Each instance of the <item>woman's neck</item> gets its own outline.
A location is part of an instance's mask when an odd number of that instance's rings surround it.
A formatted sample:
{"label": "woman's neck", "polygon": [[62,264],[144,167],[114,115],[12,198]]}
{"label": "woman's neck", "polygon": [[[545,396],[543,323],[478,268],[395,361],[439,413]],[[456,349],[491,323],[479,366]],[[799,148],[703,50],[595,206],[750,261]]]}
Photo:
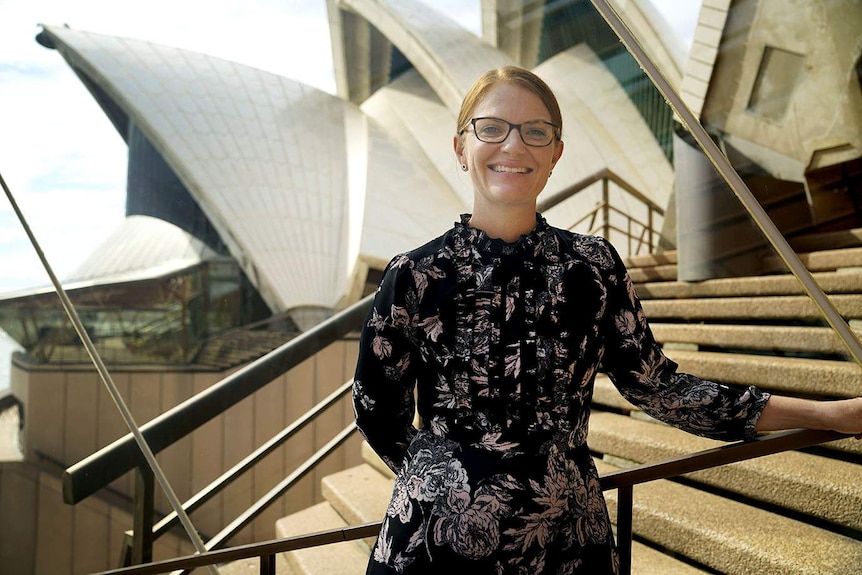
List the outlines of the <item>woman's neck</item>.
{"label": "woman's neck", "polygon": [[494,210],[484,210],[474,205],[474,211],[469,221],[469,225],[484,231],[490,238],[498,238],[510,243],[517,241],[522,235],[527,234],[535,228],[536,222],[535,208],[527,211],[521,207],[511,210],[498,209]]}

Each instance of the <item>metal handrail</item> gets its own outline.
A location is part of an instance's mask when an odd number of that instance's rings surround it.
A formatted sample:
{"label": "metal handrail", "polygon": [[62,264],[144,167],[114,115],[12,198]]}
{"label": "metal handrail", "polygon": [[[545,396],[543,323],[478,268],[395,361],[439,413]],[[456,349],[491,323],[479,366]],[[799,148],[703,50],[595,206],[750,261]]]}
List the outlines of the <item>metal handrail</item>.
{"label": "metal handrail", "polygon": [[[568,227],[570,231],[586,220],[590,219],[588,234],[600,232],[609,240],[611,230],[622,233],[628,240],[629,255],[637,253],[644,244],[648,245],[650,250],[654,248],[654,236],[658,233],[654,229],[653,215],[664,216],[665,210],[620,176],[608,168],[604,168],[538,203],[537,210],[544,211],[562,202],[596,183],[602,182],[602,199],[592,210]],[[647,212],[647,222],[643,222],[626,212],[612,205],[609,194],[608,182],[612,182],[646,206]],[[627,221],[628,229],[621,229],[610,222],[610,212],[621,214]],[[637,236],[630,230],[633,222],[642,227],[641,235]],[[595,226],[595,220],[601,212],[603,221],[599,226]],[[633,243],[637,245],[633,253]]]}
{"label": "metal handrail", "polygon": [[[368,296],[343,311],[321,323],[201,392],[160,415],[141,427],[141,432],[154,453],[161,451],[220,414],[228,407],[236,404],[334,341],[359,328],[374,296]],[[145,463],[130,433],[67,469],[63,475],[63,496],[66,503],[75,504],[110,484],[114,480]]]}
{"label": "metal handrail", "polygon": [[[645,244],[650,249],[654,248],[651,244],[653,235],[652,223],[642,221],[608,203],[602,201],[597,203],[593,210],[589,212],[567,228],[571,231],[588,219],[590,220],[587,229],[587,234],[596,234],[602,232],[607,239],[610,231],[622,233],[628,240],[628,255],[638,255]],[[623,229],[606,221],[598,225],[595,224],[597,213],[608,211],[619,214],[625,218],[627,223],[627,229]],[[631,229],[633,223],[639,225],[641,230],[639,235],[635,235]],[[649,235],[648,240],[643,237]]]}
{"label": "metal handrail", "polygon": [[[183,509],[190,514],[231,484],[247,471],[251,469],[260,461],[308,425],[320,414],[345,396],[351,390],[353,380],[349,380],[284,429],[198,492],[183,504]],[[153,527],[153,538],[156,539],[166,533],[178,521],[178,514],[174,511],[167,515]]]}
{"label": "metal handrail", "polygon": [[608,180],[613,182],[625,191],[640,201],[659,213],[659,215],[664,215],[664,209],[657,204],[624,179],[609,168],[606,167],[583,179],[555,194],[538,202],[537,208],[541,213],[559,204],[591,185],[603,180]]}
{"label": "metal handrail", "polygon": [[356,422],[352,422],[296,469],[228,525],[206,542],[205,547],[209,551],[221,548],[227,541],[250,523],[261,513],[298,482],[314,469],[325,457],[331,453],[347,440],[350,436],[357,432]]}
{"label": "metal handrail", "polygon": [[[660,479],[665,479],[696,471],[709,469],[754,458],[812,446],[851,436],[832,431],[792,430],[761,436],[750,442],[739,442],[657,462],[649,463],[603,475],[600,479],[601,490],[620,489],[620,500],[627,499],[630,504],[618,503],[617,536],[623,574],[630,572],[630,550],[632,538],[630,530],[620,530],[620,525],[631,524],[632,511],[631,492],[633,486]],[[130,567],[100,572],[93,575],[152,575],[259,557],[261,575],[271,575],[275,573],[274,560],[275,554],[311,547],[377,536],[381,525],[379,521],[344,528],[324,531],[278,540],[252,544]],[[624,568],[628,554],[628,569]]]}

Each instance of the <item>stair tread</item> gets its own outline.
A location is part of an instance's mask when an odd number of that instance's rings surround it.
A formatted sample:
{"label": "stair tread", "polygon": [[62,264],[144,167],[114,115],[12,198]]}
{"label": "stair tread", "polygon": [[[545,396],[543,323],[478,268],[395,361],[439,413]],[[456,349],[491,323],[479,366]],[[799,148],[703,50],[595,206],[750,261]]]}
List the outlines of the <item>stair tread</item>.
{"label": "stair tread", "polygon": [[[858,511],[862,506],[862,491],[859,487],[859,466],[847,462],[801,452],[790,451],[691,474],[687,476],[699,481],[862,531],[862,516]],[[593,450],[642,463],[664,460],[718,447],[726,443],[692,435],[669,426],[658,425],[617,414],[596,411],[592,415],[588,441]]]}
{"label": "stair tread", "polygon": [[364,439],[361,444],[361,452],[363,460],[389,480],[393,480],[395,476],[394,472],[390,469]]}
{"label": "stair tread", "polygon": [[[633,523],[635,534],[688,557],[696,558],[698,562],[728,574],[757,573],[850,573],[862,563],[862,542],[711,494],[669,481],[663,480],[637,486],[635,490]],[[613,491],[604,493],[613,517],[616,511],[617,493]],[[596,461],[599,472],[604,474],[619,469],[601,461]]]}
{"label": "stair tread", "polygon": [[386,512],[389,500],[392,494],[393,480],[385,477],[366,462],[359,465],[324,477],[321,482],[323,496],[344,519],[351,524],[357,524],[381,520]]}
{"label": "stair tread", "polygon": [[[746,297],[794,295],[805,295],[803,288],[794,275],[786,274],[748,277],[711,279],[700,282],[668,281],[660,282],[645,282],[637,284],[637,291],[640,299],[689,299],[693,298]],[[847,270],[813,273],[813,278],[827,294],[845,294],[862,293],[862,269]]]}
{"label": "stair tread", "polygon": [[[807,295],[780,295],[775,296],[726,297],[712,298],[646,299],[641,301],[647,317],[652,321],[660,318],[711,319],[723,320],[730,319],[787,320],[785,319],[816,321],[822,320],[822,313]],[[862,294],[837,294],[830,297],[832,303],[844,318],[862,318]]]}
{"label": "stair tread", "polygon": [[795,251],[809,252],[847,247],[862,246],[862,228],[854,228],[828,232],[822,232],[802,235],[791,238],[788,241]]}
{"label": "stair tread", "polygon": [[857,364],[846,361],[763,355],[704,351],[691,351],[679,349],[666,349],[666,355],[679,365],[679,370],[702,378],[731,384],[752,385],[786,394],[853,398],[860,394],[860,369]]}
{"label": "stair tread", "polygon": [[[856,244],[838,244],[834,247],[824,246],[814,246],[820,248],[806,252],[797,252],[799,259],[810,272],[828,272],[845,268],[856,268],[862,266],[862,246]],[[676,250],[659,254],[647,254],[628,257],[625,261],[627,269],[633,281],[637,284],[652,282],[676,282],[678,275],[678,259]],[[785,275],[790,276],[788,268],[777,254],[769,254],[762,260],[762,274],[775,274],[779,277]],[[729,281],[740,279],[750,279],[745,277],[738,278],[720,278]],[[862,231],[856,230],[856,234],[862,234]]]}
{"label": "stair tread", "polygon": [[[350,575],[361,572],[368,560],[369,552],[361,541],[347,541],[291,551],[283,555],[291,569],[298,575],[326,574],[337,575]],[[299,511],[276,521],[276,537],[283,538],[332,529],[344,528],[348,525],[327,501]]]}
{"label": "stair tread", "polygon": [[[844,344],[834,331],[829,327],[728,324],[697,324],[653,322],[651,328],[657,340],[663,343],[688,343],[705,346],[768,350],[794,351],[827,354],[841,354],[847,352]],[[862,337],[862,330],[856,329],[857,333]]]}
{"label": "stair tread", "polygon": [[659,551],[637,542],[633,542],[632,547],[632,571],[633,575],[704,575],[706,572],[676,559]]}

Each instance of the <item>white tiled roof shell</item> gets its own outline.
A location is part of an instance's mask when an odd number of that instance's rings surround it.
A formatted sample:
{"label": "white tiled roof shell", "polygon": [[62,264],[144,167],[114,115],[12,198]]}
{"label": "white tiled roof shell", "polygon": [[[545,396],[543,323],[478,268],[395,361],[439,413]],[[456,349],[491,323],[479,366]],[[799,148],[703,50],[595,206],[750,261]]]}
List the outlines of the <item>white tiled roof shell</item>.
{"label": "white tiled roof shell", "polygon": [[[401,226],[396,233],[374,234],[387,223],[369,221],[364,211],[369,201],[385,202],[388,194],[404,194],[404,185],[427,191],[424,197],[432,196],[436,185],[403,154],[391,153],[397,147],[379,127],[363,120],[357,108],[335,97],[283,77],[213,57],[150,43],[46,26],[65,58],[95,81],[132,118],[184,183],[267,303],[277,312],[304,305],[334,307],[347,291],[363,244],[375,259],[425,242],[426,225],[437,229],[452,222],[450,218],[433,227],[433,215],[428,213],[423,226]],[[410,176],[399,179],[379,177],[386,169]],[[369,178],[374,178],[373,200],[365,197]],[[369,133],[369,146],[352,130]]]}
{"label": "white tiled roof shell", "polygon": [[497,49],[483,42],[468,31],[441,13],[416,0],[339,0],[337,6],[353,11],[369,22],[403,53],[432,88],[447,108],[456,114],[463,98],[476,78],[486,70],[510,63],[509,58]]}
{"label": "white tiled roof shell", "polygon": [[218,259],[219,255],[196,238],[172,224],[158,218],[136,215],[125,218],[117,228],[70,274],[64,280],[65,284],[86,282],[105,283],[146,279],[189,268],[208,260]]}

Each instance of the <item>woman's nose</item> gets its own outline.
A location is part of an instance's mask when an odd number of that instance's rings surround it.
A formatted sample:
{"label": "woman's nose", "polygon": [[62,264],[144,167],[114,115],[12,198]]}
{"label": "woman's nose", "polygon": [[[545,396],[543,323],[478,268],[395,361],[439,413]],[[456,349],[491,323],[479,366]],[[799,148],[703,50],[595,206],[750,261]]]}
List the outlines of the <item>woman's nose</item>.
{"label": "woman's nose", "polygon": [[509,132],[506,138],[502,143],[502,147],[508,149],[512,149],[521,148],[525,146],[525,145],[521,136],[518,128],[512,127]]}

